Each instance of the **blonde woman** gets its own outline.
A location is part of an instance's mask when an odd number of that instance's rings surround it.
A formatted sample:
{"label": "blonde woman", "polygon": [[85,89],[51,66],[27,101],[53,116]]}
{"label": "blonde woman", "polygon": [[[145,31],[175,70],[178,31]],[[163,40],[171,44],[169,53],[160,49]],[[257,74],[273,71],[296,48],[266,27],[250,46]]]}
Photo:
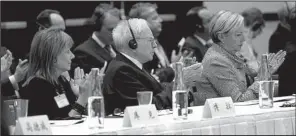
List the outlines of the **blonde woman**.
{"label": "blonde woman", "polygon": [[73,92],[70,84],[62,74],[66,71],[70,70],[71,61],[74,57],[73,53],[70,50],[73,44],[73,41],[71,37],[60,29],[54,29],[50,29],[42,30],[36,33],[32,41],[30,53],[29,58],[28,77],[25,85],[25,89],[22,95],[24,98],[29,100],[28,113],[29,116],[34,115],[40,115],[44,114],[48,115],[49,119],[59,119],[66,118],[70,116],[85,114],[86,111],[85,108],[89,96],[93,86],[91,84],[95,76],[93,71],[89,75],[81,85],[80,88],[81,93],[76,97]]}
{"label": "blonde woman", "polygon": [[[219,11],[213,18],[210,23],[209,30],[210,36],[213,41],[212,45],[207,52],[202,62],[203,68],[200,80],[196,83],[197,91],[194,95],[195,97],[195,105],[203,105],[206,99],[210,98],[221,97],[231,97],[234,102],[241,101],[245,101],[254,99],[258,98],[258,82],[253,83],[250,87],[247,87],[246,76],[250,70],[246,66],[244,58],[239,53],[243,44],[245,40],[244,33],[245,28],[244,23],[244,18],[239,14],[228,11]],[[272,56],[270,61],[269,61],[272,66],[272,71],[274,71],[283,63],[285,55],[286,55],[284,51]]]}

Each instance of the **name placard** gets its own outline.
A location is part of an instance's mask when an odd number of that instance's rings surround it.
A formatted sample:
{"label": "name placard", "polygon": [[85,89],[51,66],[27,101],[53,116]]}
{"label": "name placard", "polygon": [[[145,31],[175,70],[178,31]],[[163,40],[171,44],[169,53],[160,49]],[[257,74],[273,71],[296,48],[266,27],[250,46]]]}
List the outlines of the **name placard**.
{"label": "name placard", "polygon": [[213,118],[222,117],[235,116],[235,108],[231,97],[219,97],[221,98],[217,98],[207,99],[205,105],[204,104],[203,114],[203,118]]}
{"label": "name placard", "polygon": [[24,117],[18,118],[18,120],[16,124],[15,135],[52,135],[51,126],[50,128],[49,120],[47,115],[42,115],[38,116],[34,116]]}
{"label": "name placard", "polygon": [[154,104],[150,104],[152,105],[148,105],[130,106],[126,107],[124,114],[123,127],[129,127],[140,126],[144,126],[150,124],[156,124],[159,122],[158,113]]}

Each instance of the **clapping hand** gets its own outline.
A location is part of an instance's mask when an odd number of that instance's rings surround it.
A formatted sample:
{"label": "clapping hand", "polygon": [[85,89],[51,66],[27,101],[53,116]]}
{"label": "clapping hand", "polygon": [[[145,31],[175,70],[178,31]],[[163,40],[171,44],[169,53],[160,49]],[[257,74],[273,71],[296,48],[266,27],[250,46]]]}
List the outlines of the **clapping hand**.
{"label": "clapping hand", "polygon": [[279,67],[284,62],[286,54],[286,51],[281,50],[275,54],[274,53],[270,53],[268,56],[268,65],[270,66],[270,70],[271,74],[275,73]]}
{"label": "clapping hand", "polygon": [[13,57],[12,58],[12,53],[8,50],[6,50],[6,54],[5,55],[1,57],[1,73],[6,71],[9,70],[10,67],[12,63]]}
{"label": "clapping hand", "polygon": [[154,73],[154,69],[152,69],[150,74],[153,76],[151,77],[153,77],[159,82],[160,82],[159,77],[155,74]]}
{"label": "clapping hand", "polygon": [[17,83],[18,83],[24,79],[26,74],[28,70],[28,61],[27,59],[23,60],[19,59],[19,61],[14,74],[15,79]]}
{"label": "clapping hand", "polygon": [[181,57],[188,58],[188,57],[192,57],[194,52],[192,51],[186,50],[183,52],[182,53],[182,48],[180,48],[178,52],[178,53],[177,55],[175,50],[172,51],[171,58],[171,63],[174,63],[180,61]]}

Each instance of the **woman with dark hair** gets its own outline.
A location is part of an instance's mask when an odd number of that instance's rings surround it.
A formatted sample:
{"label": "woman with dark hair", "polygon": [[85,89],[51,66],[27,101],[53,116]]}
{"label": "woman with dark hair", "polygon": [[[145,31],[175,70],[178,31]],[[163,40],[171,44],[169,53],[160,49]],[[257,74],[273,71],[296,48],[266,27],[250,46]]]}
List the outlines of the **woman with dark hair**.
{"label": "woman with dark hair", "polygon": [[85,109],[90,92],[92,86],[91,84],[94,79],[95,73],[90,73],[83,82],[80,87],[80,93],[77,99],[73,92],[70,84],[65,77],[61,76],[63,72],[70,70],[71,61],[74,57],[73,53],[70,50],[73,44],[73,41],[71,37],[60,29],[53,29],[49,28],[49,29],[39,31],[35,35],[32,41],[30,53],[29,58],[29,63],[27,79],[25,83],[25,89],[22,94],[23,98],[29,100],[28,111],[28,116],[35,115],[41,115],[45,114],[48,115],[49,119],[59,119],[77,115],[85,114],[86,110]]}

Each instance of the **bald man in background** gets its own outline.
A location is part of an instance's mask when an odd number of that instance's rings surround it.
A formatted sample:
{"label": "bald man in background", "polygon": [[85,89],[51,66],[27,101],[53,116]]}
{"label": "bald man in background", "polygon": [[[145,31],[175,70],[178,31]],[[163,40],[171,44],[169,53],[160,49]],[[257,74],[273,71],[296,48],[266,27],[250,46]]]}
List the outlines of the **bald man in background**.
{"label": "bald man in background", "polygon": [[39,27],[39,30],[48,29],[46,28],[54,27],[59,28],[63,30],[65,30],[66,29],[65,22],[64,18],[62,16],[59,11],[50,9],[46,9],[42,11],[41,11],[37,17],[36,22],[36,23]]}

